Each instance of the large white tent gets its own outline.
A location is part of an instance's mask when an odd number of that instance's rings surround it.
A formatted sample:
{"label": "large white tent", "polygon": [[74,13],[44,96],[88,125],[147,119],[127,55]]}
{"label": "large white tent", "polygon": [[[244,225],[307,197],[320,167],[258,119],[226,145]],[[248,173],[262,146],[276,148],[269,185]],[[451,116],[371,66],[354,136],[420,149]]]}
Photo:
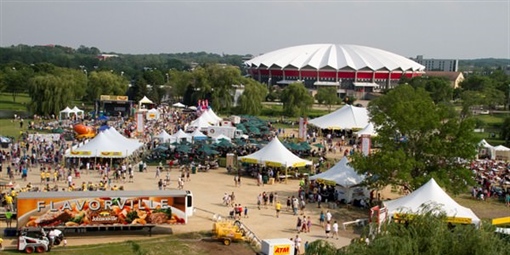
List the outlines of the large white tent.
{"label": "large white tent", "polygon": [[118,141],[113,138],[111,134],[109,135],[101,131],[99,134],[87,143],[80,147],[70,150],[66,152],[66,157],[73,158],[89,158],[93,157],[110,158],[125,158],[133,154],[142,144],[138,142],[139,146],[134,143],[123,143]]}
{"label": "large white tent", "polygon": [[269,166],[282,167],[299,167],[312,164],[312,162],[298,157],[291,152],[281,143],[276,136],[274,139],[261,149],[249,155],[240,157],[241,162],[264,164]]}
{"label": "large white tent", "polygon": [[114,141],[123,144],[128,147],[137,149],[143,146],[143,143],[142,143],[135,139],[131,139],[126,137],[119,132],[115,128],[111,127],[102,132],[106,134],[106,135]]}
{"label": "large white tent", "polygon": [[[311,180],[323,180],[333,182],[340,187],[335,187],[339,192],[338,200],[344,199],[347,203],[351,202],[353,198],[364,198],[366,189],[357,187],[362,183],[365,178],[364,176],[357,173],[354,168],[350,166],[347,157],[343,157],[340,161],[331,168],[324,172],[314,175],[309,178]],[[360,189],[361,192],[355,192],[353,191]]]}
{"label": "large white tent", "polygon": [[198,119],[200,119],[200,118],[214,125],[218,124],[221,120],[219,120],[215,117],[213,116],[209,110],[207,110],[203,112],[202,113]]}
{"label": "large white tent", "polygon": [[223,120],[223,119],[218,116],[217,115],[210,107],[206,112],[208,112],[208,113],[217,123]]}
{"label": "large white tent", "polygon": [[359,131],[355,132],[355,135],[356,133],[358,137],[365,135],[372,136],[377,136],[377,131],[376,131],[374,126],[373,123],[369,122],[364,128]]}
{"label": "large white tent", "polygon": [[322,129],[361,129],[367,126],[369,122],[369,117],[367,109],[362,107],[358,107],[350,105],[346,105],[341,108],[329,114],[310,120],[308,123],[318,127]]}
{"label": "large white tent", "polygon": [[419,213],[423,206],[430,206],[443,212],[449,217],[458,222],[472,223],[478,225],[480,220],[471,209],[461,206],[446,193],[436,182],[433,178],[431,180],[407,196],[394,200],[382,202],[387,209],[387,210],[390,217],[397,213],[410,214],[415,214]]}
{"label": "large white tent", "polygon": [[492,159],[505,160],[509,160],[510,158],[510,148],[506,147],[502,145],[497,145],[499,146],[493,146],[491,149],[491,153]]}
{"label": "large white tent", "polygon": [[203,115],[201,116],[190,123],[189,127],[194,127],[198,129],[205,127],[210,127],[211,125],[207,118]]}

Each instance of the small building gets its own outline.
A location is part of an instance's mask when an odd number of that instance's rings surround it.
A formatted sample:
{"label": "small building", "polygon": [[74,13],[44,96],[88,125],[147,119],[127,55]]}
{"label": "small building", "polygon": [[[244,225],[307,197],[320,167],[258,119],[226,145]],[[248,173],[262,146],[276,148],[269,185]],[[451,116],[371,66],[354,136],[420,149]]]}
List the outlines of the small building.
{"label": "small building", "polygon": [[450,83],[451,87],[455,89],[459,87],[461,82],[465,79],[463,74],[461,73],[463,72],[454,72],[434,71],[427,71],[424,76],[435,77],[443,77],[447,79]]}

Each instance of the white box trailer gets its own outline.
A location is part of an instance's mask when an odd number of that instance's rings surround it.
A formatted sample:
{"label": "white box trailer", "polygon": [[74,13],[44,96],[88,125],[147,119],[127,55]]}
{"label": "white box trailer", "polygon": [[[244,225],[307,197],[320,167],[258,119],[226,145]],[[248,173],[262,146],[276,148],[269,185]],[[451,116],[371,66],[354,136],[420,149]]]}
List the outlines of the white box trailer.
{"label": "white box trailer", "polygon": [[228,126],[212,126],[208,127],[204,127],[200,129],[200,130],[208,136],[212,138],[215,138],[221,135],[223,135],[227,137],[232,139],[235,138],[242,138],[243,134],[242,130],[238,130],[236,127]]}
{"label": "white box trailer", "polygon": [[295,255],[295,246],[294,242],[289,239],[285,238],[282,238],[278,239],[266,239],[262,240],[261,245],[261,255]]}
{"label": "white box trailer", "polygon": [[17,195],[17,221],[18,227],[55,227],[68,228],[106,226],[138,226],[149,225],[182,224],[187,223],[188,216],[193,215],[193,195],[190,191],[178,190],[159,190],[153,191],[141,190],[133,191],[85,191],[63,192],[23,192]]}

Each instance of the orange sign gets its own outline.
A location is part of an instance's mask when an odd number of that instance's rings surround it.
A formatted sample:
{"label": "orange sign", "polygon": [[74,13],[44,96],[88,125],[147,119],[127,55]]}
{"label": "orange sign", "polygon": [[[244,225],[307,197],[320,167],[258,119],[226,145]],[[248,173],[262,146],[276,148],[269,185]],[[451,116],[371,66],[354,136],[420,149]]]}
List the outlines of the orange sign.
{"label": "orange sign", "polygon": [[291,246],[289,245],[278,245],[274,246],[273,254],[278,255],[290,255],[291,253]]}
{"label": "orange sign", "polygon": [[90,156],[92,155],[92,152],[90,151],[71,151],[70,154],[75,155]]}
{"label": "orange sign", "polygon": [[101,154],[103,156],[109,157],[108,156],[114,157],[118,157],[122,156],[122,152],[114,151],[102,151]]}

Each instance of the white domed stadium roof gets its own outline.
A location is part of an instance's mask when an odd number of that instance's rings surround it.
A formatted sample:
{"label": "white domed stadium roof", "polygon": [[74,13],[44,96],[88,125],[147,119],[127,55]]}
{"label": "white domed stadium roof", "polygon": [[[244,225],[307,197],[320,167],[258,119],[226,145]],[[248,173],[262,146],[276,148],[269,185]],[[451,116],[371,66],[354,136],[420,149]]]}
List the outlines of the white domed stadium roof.
{"label": "white domed stadium roof", "polygon": [[290,47],[277,50],[258,56],[244,63],[251,67],[264,69],[269,68],[280,68],[278,69],[292,68],[303,69],[301,68],[327,69],[342,70],[340,69],[353,70],[357,70],[366,69],[375,71],[379,70],[384,71],[423,71],[425,67],[405,57],[383,50],[364,46],[354,45],[328,44],[310,44]]}

